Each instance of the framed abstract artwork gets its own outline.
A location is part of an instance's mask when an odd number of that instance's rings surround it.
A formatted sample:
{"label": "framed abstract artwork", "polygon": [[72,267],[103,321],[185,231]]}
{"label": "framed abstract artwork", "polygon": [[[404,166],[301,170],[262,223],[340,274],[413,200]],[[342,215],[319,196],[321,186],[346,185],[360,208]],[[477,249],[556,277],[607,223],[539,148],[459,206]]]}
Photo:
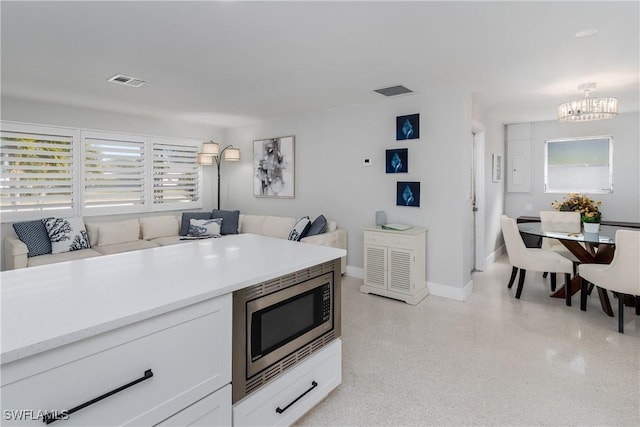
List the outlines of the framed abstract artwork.
{"label": "framed abstract artwork", "polygon": [[254,161],[254,197],[295,198],[295,136],[290,136],[280,137],[258,140],[254,141],[253,151]]}
{"label": "framed abstract artwork", "polygon": [[420,138],[420,114],[410,114],[412,115],[398,116],[396,118],[396,140],[401,140],[416,139]]}
{"label": "framed abstract artwork", "polygon": [[397,184],[397,189],[396,206],[403,206],[420,207],[420,182],[408,182],[399,181]]}
{"label": "framed abstract artwork", "polygon": [[402,149],[392,149],[386,150],[385,163],[386,173],[408,173],[408,149],[404,148]]}

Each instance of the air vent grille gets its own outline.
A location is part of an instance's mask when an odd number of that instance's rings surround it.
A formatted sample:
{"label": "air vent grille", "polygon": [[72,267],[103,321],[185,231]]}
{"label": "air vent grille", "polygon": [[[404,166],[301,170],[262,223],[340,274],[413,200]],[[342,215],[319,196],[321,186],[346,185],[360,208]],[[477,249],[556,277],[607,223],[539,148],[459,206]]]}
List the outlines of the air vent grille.
{"label": "air vent grille", "polygon": [[122,75],[116,75],[112,77],[107,81],[114,83],[132,87],[139,87],[147,83],[147,81],[138,78]]}
{"label": "air vent grille", "polygon": [[310,268],[305,269],[268,281],[237,291],[240,294],[242,294],[242,298],[247,301],[270,294],[305,281],[319,276],[328,272],[333,272],[334,261],[330,261]]}
{"label": "air vent grille", "polygon": [[413,91],[401,85],[395,85],[397,86],[392,86],[378,89],[374,90],[376,92],[382,95],[389,97],[408,94],[413,93]]}

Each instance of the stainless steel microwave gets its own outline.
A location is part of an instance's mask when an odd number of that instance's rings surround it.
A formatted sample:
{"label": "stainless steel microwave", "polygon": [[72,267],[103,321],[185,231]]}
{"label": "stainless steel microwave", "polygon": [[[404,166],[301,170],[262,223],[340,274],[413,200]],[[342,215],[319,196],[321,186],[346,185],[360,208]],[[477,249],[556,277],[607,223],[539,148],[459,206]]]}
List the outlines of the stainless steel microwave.
{"label": "stainless steel microwave", "polygon": [[233,302],[233,399],[234,403],[313,352],[340,335],[340,322],[339,309],[340,275],[334,271],[325,271],[336,266],[333,261],[314,268],[322,267],[321,274],[315,277],[308,278],[311,274],[293,274],[301,281],[285,277],[277,279],[277,284],[268,286],[266,293],[264,283],[234,293]]}

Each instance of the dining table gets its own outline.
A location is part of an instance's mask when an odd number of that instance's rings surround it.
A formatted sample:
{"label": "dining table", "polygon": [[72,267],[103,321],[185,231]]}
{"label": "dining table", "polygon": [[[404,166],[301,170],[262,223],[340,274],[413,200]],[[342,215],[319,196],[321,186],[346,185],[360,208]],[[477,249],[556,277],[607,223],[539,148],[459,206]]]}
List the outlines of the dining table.
{"label": "dining table", "polygon": [[[543,231],[541,222],[526,222],[517,224],[521,234],[531,235],[558,240],[564,246],[582,263],[610,264],[615,251],[615,235],[618,230],[636,230],[632,228],[612,225],[600,225],[599,233],[587,233],[583,231],[576,233],[572,233],[552,231]],[[613,312],[606,289],[597,287],[598,293],[603,311],[613,318]],[[573,277],[570,283],[570,291],[572,295],[581,290],[581,279],[578,274]],[[565,298],[567,290],[563,286],[550,295],[556,298]]]}

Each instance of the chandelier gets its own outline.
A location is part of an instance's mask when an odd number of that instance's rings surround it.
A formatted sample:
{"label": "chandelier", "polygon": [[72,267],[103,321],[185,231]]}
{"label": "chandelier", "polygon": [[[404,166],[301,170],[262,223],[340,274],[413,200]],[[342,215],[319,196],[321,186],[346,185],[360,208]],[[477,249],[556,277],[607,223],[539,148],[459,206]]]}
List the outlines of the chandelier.
{"label": "chandelier", "polygon": [[618,98],[590,98],[588,93],[596,88],[596,83],[585,83],[578,86],[578,89],[584,91],[585,95],[584,99],[563,103],[558,106],[558,120],[563,122],[584,121],[589,121],[613,118],[618,114]]}

